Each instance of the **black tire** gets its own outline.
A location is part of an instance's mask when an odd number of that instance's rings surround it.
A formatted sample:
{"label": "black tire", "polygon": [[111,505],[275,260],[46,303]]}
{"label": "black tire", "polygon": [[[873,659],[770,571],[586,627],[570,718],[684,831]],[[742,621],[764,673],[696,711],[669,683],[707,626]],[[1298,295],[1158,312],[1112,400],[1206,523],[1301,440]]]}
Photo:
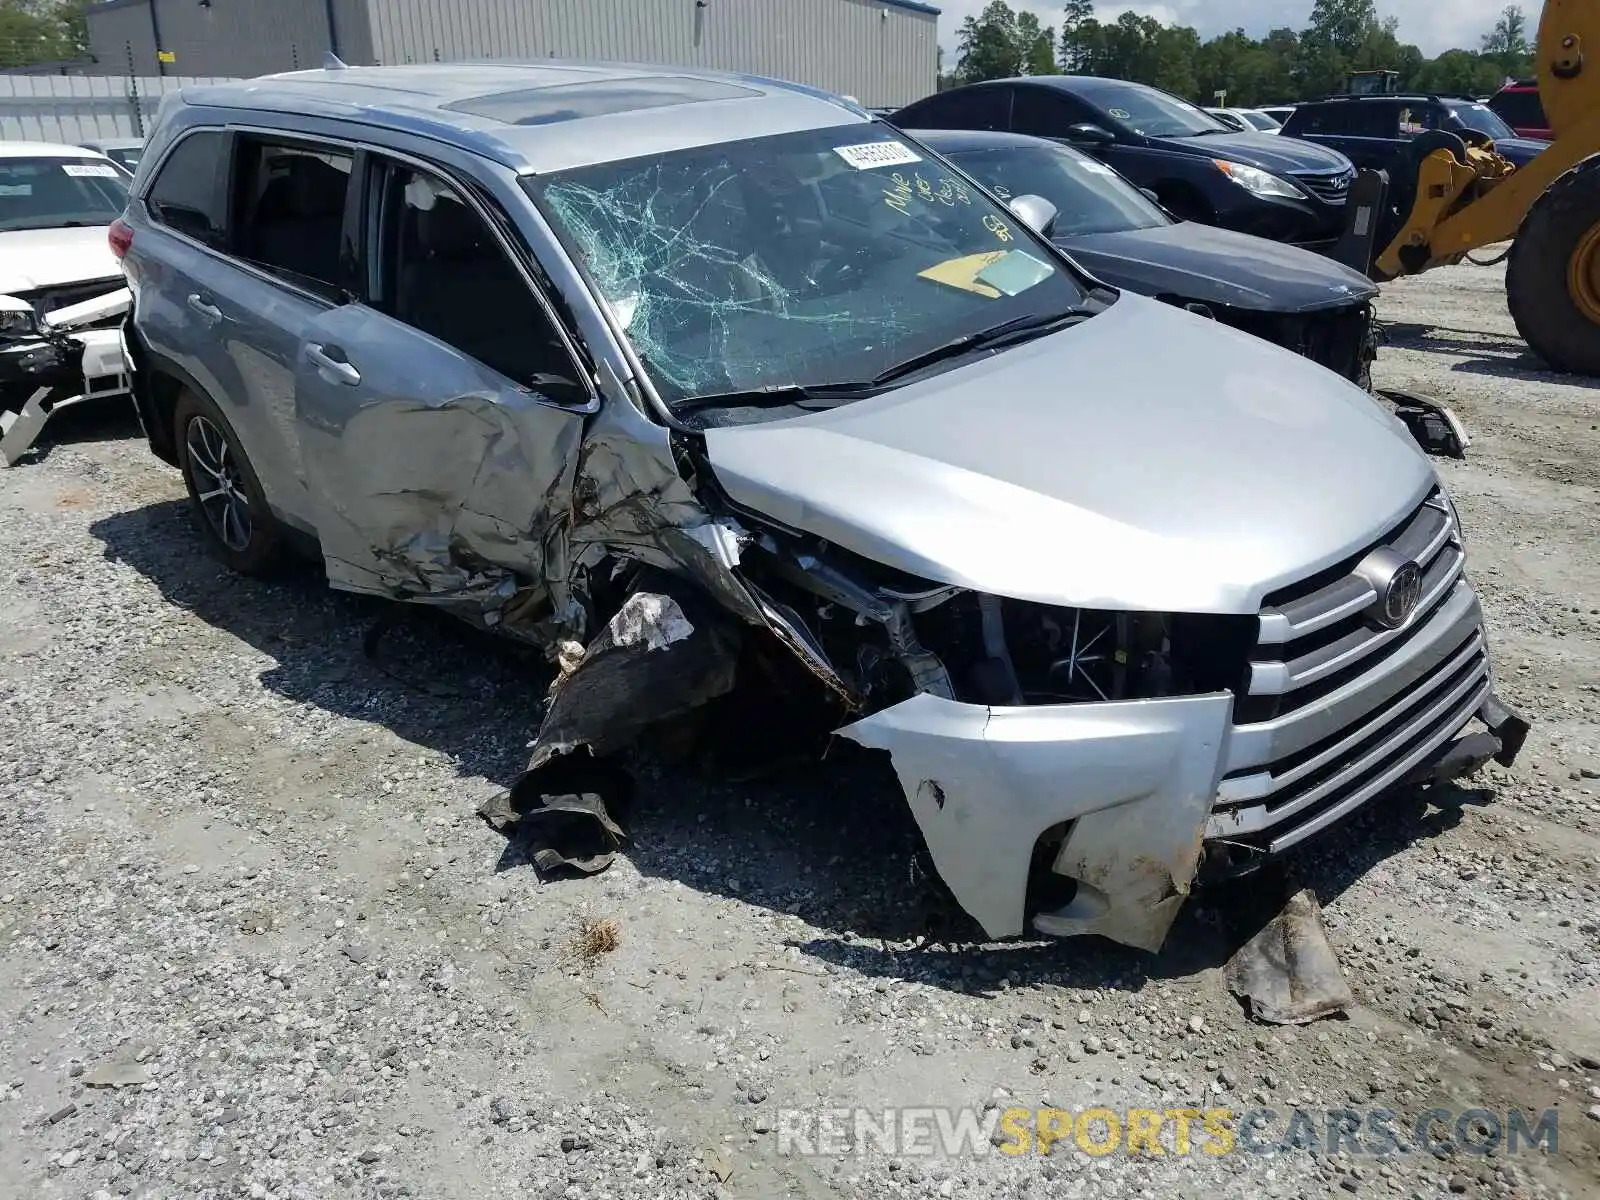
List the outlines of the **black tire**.
{"label": "black tire", "polygon": [[1568,267],[1582,240],[1600,225],[1600,155],[1594,155],[1559,177],[1532,206],[1515,237],[1507,273],[1507,302],[1516,327],[1531,349],[1555,371],[1590,376],[1600,375],[1600,324],[1581,309],[1569,286]]}
{"label": "black tire", "polygon": [[174,408],[173,436],[192,510],[210,552],[230,568],[246,575],[268,575],[283,566],[286,557],[284,531],[269,511],[258,477],[241,447],[239,438],[215,404],[208,398],[185,388],[180,392]]}

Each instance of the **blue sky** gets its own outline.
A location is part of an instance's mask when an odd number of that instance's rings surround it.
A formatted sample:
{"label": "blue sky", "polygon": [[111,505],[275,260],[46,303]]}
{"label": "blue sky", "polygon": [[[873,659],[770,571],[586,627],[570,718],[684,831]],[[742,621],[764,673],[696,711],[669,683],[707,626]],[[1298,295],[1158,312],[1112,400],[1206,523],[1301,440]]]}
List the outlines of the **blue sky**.
{"label": "blue sky", "polygon": [[[1153,0],[1149,2],[1097,4],[1098,14],[1105,21],[1129,9],[1172,23],[1193,25],[1204,38],[1241,26],[1256,36],[1277,25],[1303,28],[1312,6],[1311,0]],[[1422,5],[1413,0],[1376,0],[1380,15],[1400,18],[1399,39],[1416,44],[1429,56],[1453,47],[1476,49],[1482,34],[1491,28],[1508,0],[1438,0]],[[980,12],[986,0],[928,0],[941,9],[940,41],[949,53],[955,47],[955,32],[964,17]],[[1014,9],[1032,9],[1045,25],[1058,26],[1061,5],[1047,0],[1008,0]],[[1522,5],[1531,26],[1536,24],[1540,4],[1533,0]]]}

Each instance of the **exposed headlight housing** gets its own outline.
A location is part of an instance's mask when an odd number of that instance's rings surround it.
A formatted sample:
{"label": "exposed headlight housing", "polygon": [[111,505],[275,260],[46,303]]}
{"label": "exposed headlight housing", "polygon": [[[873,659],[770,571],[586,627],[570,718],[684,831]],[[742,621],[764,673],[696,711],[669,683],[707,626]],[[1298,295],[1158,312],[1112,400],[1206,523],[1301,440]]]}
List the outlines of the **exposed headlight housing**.
{"label": "exposed headlight housing", "polygon": [[29,303],[15,296],[0,296],[0,340],[32,340],[44,335],[38,314]]}
{"label": "exposed headlight housing", "polygon": [[1306,199],[1305,193],[1289,181],[1261,169],[1223,159],[1214,159],[1214,165],[1235,183],[1256,196],[1292,199]]}

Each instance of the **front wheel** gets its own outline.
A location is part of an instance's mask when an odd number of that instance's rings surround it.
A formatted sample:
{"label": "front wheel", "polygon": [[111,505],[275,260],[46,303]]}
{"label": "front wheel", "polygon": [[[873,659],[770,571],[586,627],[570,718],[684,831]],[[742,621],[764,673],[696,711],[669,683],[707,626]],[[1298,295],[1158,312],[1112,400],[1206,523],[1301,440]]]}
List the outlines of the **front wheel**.
{"label": "front wheel", "polygon": [[268,574],[283,564],[284,550],[283,529],[269,512],[261,485],[234,432],[213,401],[186,389],[180,395],[174,410],[174,437],[192,508],[211,553],[235,571],[253,575]]}
{"label": "front wheel", "polygon": [[1600,155],[1594,155],[1558,178],[1532,206],[1515,238],[1507,273],[1507,302],[1517,329],[1533,351],[1558,372],[1594,376],[1600,375]]}

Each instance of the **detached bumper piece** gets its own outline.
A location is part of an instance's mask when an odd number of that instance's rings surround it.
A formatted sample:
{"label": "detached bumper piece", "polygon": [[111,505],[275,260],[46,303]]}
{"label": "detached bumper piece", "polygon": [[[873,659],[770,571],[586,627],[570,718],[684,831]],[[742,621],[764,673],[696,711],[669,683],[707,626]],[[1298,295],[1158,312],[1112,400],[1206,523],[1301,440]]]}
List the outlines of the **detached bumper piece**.
{"label": "detached bumper piece", "polygon": [[1463,459],[1471,440],[1464,426],[1451,409],[1431,399],[1412,392],[1393,389],[1379,389],[1377,394],[1394,406],[1395,414],[1405,425],[1419,445],[1431,456]]}
{"label": "detached bumper piece", "polygon": [[50,338],[0,352],[0,397],[27,396],[18,410],[0,412],[0,456],[7,466],[13,466],[32,449],[53,414],[81,404],[129,395],[130,379],[120,329],[103,329]]}

